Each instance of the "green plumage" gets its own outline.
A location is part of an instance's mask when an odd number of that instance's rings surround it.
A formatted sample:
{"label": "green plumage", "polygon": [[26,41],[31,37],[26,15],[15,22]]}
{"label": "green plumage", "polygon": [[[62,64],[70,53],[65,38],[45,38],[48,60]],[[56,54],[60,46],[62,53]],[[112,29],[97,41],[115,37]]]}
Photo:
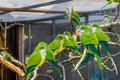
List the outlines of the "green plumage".
{"label": "green plumage", "polygon": [[55,52],[59,52],[63,45],[63,34],[58,34],[56,37],[48,46],[51,50]]}
{"label": "green plumage", "polygon": [[108,44],[107,44],[110,40],[110,39],[104,32],[100,27],[100,25],[98,23],[94,23],[93,26],[95,29],[94,33],[96,34],[97,38],[99,41],[101,46],[106,50],[108,57],[111,57],[110,51],[108,47]]}
{"label": "green plumage", "polygon": [[[112,23],[112,17],[111,19],[110,15],[106,14],[104,14],[104,19],[105,17],[104,22],[105,24],[109,24]],[[115,31],[111,28],[113,27],[109,27],[107,28],[110,33],[111,31],[111,33],[114,38],[115,34]]]}
{"label": "green plumage", "polygon": [[[87,50],[87,52],[88,52],[94,55],[94,56],[97,60],[99,66],[102,71],[103,69],[101,62],[102,64],[102,62],[100,58],[100,55],[98,51],[97,50],[98,45],[99,43],[95,34],[93,33],[92,32],[89,27],[88,25],[83,25],[82,24],[81,29],[80,33],[81,31],[80,40],[83,45],[84,45]],[[80,60],[75,67],[76,70],[78,67],[82,62],[85,58],[87,54],[84,52],[81,59]]]}
{"label": "green plumage", "polygon": [[42,59],[40,52],[40,50],[44,48],[46,45],[47,47],[47,44],[43,42],[40,42],[35,48],[35,49],[32,54],[28,57],[26,61],[27,67],[27,68],[33,65],[39,65],[39,66],[37,67],[42,66],[38,64],[40,64],[40,63]]}
{"label": "green plumage", "polygon": [[0,54],[2,54],[4,58],[5,59],[10,62],[12,62],[12,57],[8,52],[4,51],[3,50]]}
{"label": "green plumage", "polygon": [[72,37],[70,32],[66,31],[62,34],[64,34],[64,42],[63,46],[65,47],[70,46],[74,46],[78,47],[78,44],[76,40]]}
{"label": "green plumage", "polygon": [[79,49],[78,50],[78,45],[77,40],[76,40],[72,37],[70,32],[66,31],[63,33],[64,37],[64,42],[63,47],[68,48],[74,51],[76,54],[81,55],[81,53]]}
{"label": "green plumage", "polygon": [[55,56],[53,51],[47,47],[46,50],[46,55],[47,53],[46,57],[46,61],[48,58],[48,60],[55,61]]}
{"label": "green plumage", "polygon": [[108,2],[104,5],[103,6],[101,9],[103,9],[107,7],[109,5],[114,2],[120,2],[120,0],[108,0]]}
{"label": "green plumage", "polygon": [[[56,68],[58,72],[59,71],[58,73],[60,74],[60,73],[59,68],[55,66],[58,64],[55,61],[55,54],[54,53],[45,42],[40,42],[36,47],[32,54],[30,55],[26,61],[27,68],[26,73],[26,80],[30,80],[29,79],[33,71],[38,68],[42,66],[45,61],[51,62],[49,63],[52,64],[55,68],[55,70]],[[56,63],[56,65],[54,65],[55,63]]]}
{"label": "green plumage", "polygon": [[118,75],[118,71],[114,61],[112,57],[111,56],[110,50],[108,44],[109,40],[110,40],[108,36],[104,33],[100,27],[101,26],[97,23],[94,23],[93,26],[95,29],[94,33],[95,33],[99,41],[100,45],[104,48],[106,52],[108,57],[109,57],[111,61],[113,66],[114,66],[116,73],[116,75]]}
{"label": "green plumage", "polygon": [[109,42],[110,41],[110,37],[109,39],[108,35],[105,34],[104,31],[103,31],[98,23],[94,23],[93,26],[94,26],[96,30],[94,32],[99,42],[100,41],[104,41]]}
{"label": "green plumage", "polygon": [[84,31],[80,37],[80,41],[81,41],[83,45],[91,44],[96,45],[100,44],[99,43],[97,39],[95,34],[91,32],[91,29],[90,31],[89,26],[85,25],[83,25],[82,28]]}
{"label": "green plumage", "polygon": [[[47,47],[47,44],[45,42],[41,42],[35,48],[32,54],[26,59],[27,70],[26,70],[26,80],[29,80],[30,77],[32,73],[35,70],[35,68],[38,68],[41,67],[42,65],[45,62],[45,58],[46,58],[45,53],[42,53],[40,51],[44,49]],[[42,54],[44,54],[42,55]],[[44,55],[44,56],[43,55]]]}
{"label": "green plumage", "polygon": [[71,23],[76,26],[80,26],[81,25],[80,18],[80,17],[77,12],[72,9],[71,16]]}

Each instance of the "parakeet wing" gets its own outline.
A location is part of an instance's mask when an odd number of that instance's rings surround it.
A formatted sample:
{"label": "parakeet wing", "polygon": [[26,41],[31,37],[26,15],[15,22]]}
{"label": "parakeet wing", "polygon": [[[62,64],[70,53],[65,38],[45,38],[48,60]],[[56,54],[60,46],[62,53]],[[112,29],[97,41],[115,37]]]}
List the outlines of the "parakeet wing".
{"label": "parakeet wing", "polygon": [[53,51],[47,47],[46,50],[46,59],[50,60],[55,61],[55,55]]}
{"label": "parakeet wing", "polygon": [[26,63],[27,67],[34,65],[38,65],[42,59],[41,60],[41,56],[40,53],[35,51],[36,52],[34,52],[26,59]]}
{"label": "parakeet wing", "polygon": [[104,41],[108,42],[110,39],[102,30],[98,29],[94,32],[96,35],[98,40],[100,41]]}
{"label": "parakeet wing", "polygon": [[91,44],[96,45],[98,45],[99,42],[98,41],[95,34],[94,34],[89,31],[90,32],[84,32],[80,37],[80,41],[81,41],[83,45]]}

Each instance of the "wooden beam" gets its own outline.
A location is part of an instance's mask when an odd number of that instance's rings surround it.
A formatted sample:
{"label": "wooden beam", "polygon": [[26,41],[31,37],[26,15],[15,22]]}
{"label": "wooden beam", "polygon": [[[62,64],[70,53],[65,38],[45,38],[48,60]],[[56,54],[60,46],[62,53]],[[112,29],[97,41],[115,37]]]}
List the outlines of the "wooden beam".
{"label": "wooden beam", "polygon": [[[55,0],[53,1],[42,3],[29,6],[21,7],[23,9],[29,9],[36,8],[40,7],[47,6],[55,4],[64,3],[65,2],[74,1],[72,0]],[[13,12],[11,11],[4,11],[0,13],[0,15],[7,14],[5,13]]]}
{"label": "wooden beam", "polygon": [[[0,8],[0,11],[11,11],[24,12],[29,12],[42,13],[51,13],[60,14],[64,14],[65,12],[66,11],[53,10],[35,10],[29,9],[17,8]],[[77,12],[80,14],[86,14],[86,12]]]}

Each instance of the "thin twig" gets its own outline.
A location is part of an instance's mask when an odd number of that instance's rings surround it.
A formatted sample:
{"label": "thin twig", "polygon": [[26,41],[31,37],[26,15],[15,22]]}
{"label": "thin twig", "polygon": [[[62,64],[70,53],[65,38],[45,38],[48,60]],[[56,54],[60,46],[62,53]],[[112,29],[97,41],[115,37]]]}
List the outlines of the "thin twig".
{"label": "thin twig", "polygon": [[[84,79],[81,73],[78,69],[78,67],[76,70],[81,79],[81,80],[85,80]],[[72,65],[75,67],[75,65],[73,63]]]}
{"label": "thin twig", "polygon": [[114,69],[115,68],[111,69],[102,63],[103,67],[105,67],[107,70],[112,72],[116,70]]}
{"label": "thin twig", "polygon": [[51,76],[46,74],[37,74],[37,76],[44,76],[50,78],[52,80],[53,80],[55,79]]}
{"label": "thin twig", "polygon": [[65,60],[59,62],[59,63],[63,63],[70,62],[75,59],[80,59],[82,57],[80,56],[72,56],[72,57]]}
{"label": "thin twig", "polygon": [[33,73],[33,77],[29,80],[35,80],[35,79],[37,76],[37,72],[38,68],[36,68]]}
{"label": "thin twig", "polygon": [[60,63],[57,64],[62,68],[63,74],[63,80],[66,80],[66,74],[64,66]]}
{"label": "thin twig", "polygon": [[117,6],[117,13],[114,19],[112,20],[115,22],[119,15],[120,11],[120,1],[119,4]]}

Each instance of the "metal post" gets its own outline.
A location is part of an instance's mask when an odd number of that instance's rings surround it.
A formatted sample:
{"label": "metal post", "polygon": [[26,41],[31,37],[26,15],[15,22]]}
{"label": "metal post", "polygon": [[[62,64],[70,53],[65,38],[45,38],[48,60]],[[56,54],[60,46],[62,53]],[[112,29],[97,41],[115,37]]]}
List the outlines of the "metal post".
{"label": "metal post", "polygon": [[55,29],[56,23],[55,25],[55,20],[52,20],[52,36],[54,40],[55,36]]}
{"label": "metal post", "polygon": [[[6,43],[7,37],[7,30],[5,28],[5,32],[4,36],[5,34],[4,39],[4,47],[6,48],[7,47]],[[7,24],[5,21],[5,26],[6,28]]]}
{"label": "metal post", "polygon": [[85,24],[88,24],[89,21],[89,17],[87,13],[85,16]]}
{"label": "metal post", "polygon": [[28,47],[29,51],[28,49],[29,53],[28,55],[32,54],[31,53],[31,24],[29,24],[28,29],[29,30],[28,35],[28,39],[29,37],[28,42]]}
{"label": "metal post", "polygon": [[17,31],[19,32],[17,32],[18,38],[18,59],[22,62],[24,63],[24,26],[18,25],[19,26]]}

